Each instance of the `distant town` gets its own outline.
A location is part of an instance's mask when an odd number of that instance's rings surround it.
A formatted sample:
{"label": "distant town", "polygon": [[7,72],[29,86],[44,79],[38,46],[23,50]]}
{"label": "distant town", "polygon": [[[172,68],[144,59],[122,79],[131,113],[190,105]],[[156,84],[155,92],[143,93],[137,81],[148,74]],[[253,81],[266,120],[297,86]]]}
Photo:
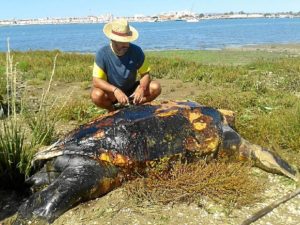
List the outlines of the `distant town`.
{"label": "distant town", "polygon": [[[246,13],[242,11],[238,12],[218,13],[209,13],[205,14],[201,13],[196,13],[185,10],[187,11],[173,12],[163,13],[156,15],[150,16],[140,15],[136,15],[129,17],[125,17],[131,22],[156,22],[175,21],[198,22],[202,20],[213,19],[237,19],[260,18],[300,18],[300,12],[295,13],[295,12],[268,13]],[[0,20],[0,26],[21,25],[49,24],[72,24],[95,23],[106,23],[114,19],[119,18],[111,14],[104,14],[106,15],[94,16],[79,17],[57,18],[53,18],[45,17],[47,18],[27,19],[14,19]]]}

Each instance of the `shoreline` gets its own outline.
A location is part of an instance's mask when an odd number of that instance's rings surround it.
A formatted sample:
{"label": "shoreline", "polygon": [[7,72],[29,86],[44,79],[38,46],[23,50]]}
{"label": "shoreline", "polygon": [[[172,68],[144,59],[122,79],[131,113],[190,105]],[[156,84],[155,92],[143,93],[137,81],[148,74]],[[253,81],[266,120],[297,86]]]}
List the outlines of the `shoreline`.
{"label": "shoreline", "polygon": [[[0,20],[0,27],[28,26],[45,25],[74,25],[105,24],[111,21],[111,18],[107,19],[98,19],[92,18],[94,19],[84,18],[77,18],[72,20],[72,18],[63,18],[53,19],[55,18],[47,20],[40,19],[26,20]],[[242,16],[238,17],[232,16],[220,16],[202,17],[203,18],[196,17],[191,17],[180,19],[160,19],[154,20],[150,18],[146,17],[148,19],[141,19],[127,18],[129,22],[134,23],[154,23],[175,22],[182,22],[191,23],[189,22],[197,23],[208,20],[245,20],[250,19],[248,20],[263,19],[269,20],[271,19],[275,20],[276,19],[280,20],[285,19],[300,19],[300,16],[279,16],[267,17],[259,15],[260,16]]]}
{"label": "shoreline", "polygon": [[[300,56],[300,42],[298,43],[278,43],[256,44],[252,44],[226,47],[218,49],[219,48],[201,49],[144,49],[145,52],[158,52],[185,51],[187,52],[192,51],[190,52],[197,51],[217,51],[215,52],[221,51],[219,52],[226,51],[262,51],[278,53],[288,53],[299,54]],[[24,52],[45,51],[49,51],[49,52],[58,50],[61,52],[69,53],[88,54],[94,54],[94,52],[71,51],[65,51],[58,49],[49,49],[51,50],[43,49],[33,49],[22,51],[24,50],[17,50],[11,49],[11,51],[18,52]],[[0,53],[6,53],[6,51],[0,51]]]}

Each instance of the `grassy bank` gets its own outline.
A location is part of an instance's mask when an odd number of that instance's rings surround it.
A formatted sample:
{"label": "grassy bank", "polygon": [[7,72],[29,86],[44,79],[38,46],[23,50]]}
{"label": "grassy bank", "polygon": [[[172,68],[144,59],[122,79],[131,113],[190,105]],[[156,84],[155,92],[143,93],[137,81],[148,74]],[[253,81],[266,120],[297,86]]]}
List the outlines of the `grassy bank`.
{"label": "grassy bank", "polygon": [[198,63],[214,65],[245,65],[256,61],[260,59],[271,59],[285,57],[288,55],[280,52],[275,53],[264,51],[253,51],[231,50],[221,50],[223,51],[215,50],[202,50],[198,51],[192,50],[180,50],[176,51],[163,51],[159,52],[155,51],[150,51],[146,53],[150,57],[158,57],[163,59],[166,58],[172,58],[178,60],[184,60]]}
{"label": "grassy bank", "polygon": [[[238,113],[238,127],[242,127],[241,131],[250,138],[263,144],[270,143],[299,152],[300,147],[299,132],[297,128],[299,124],[299,114],[300,70],[300,57],[287,57],[282,53],[273,53],[261,51],[223,51],[174,51],[146,52],[152,66],[152,75],[156,78],[180,79],[186,82],[197,83],[201,92],[198,97],[198,102],[218,107],[232,109]],[[49,52],[41,51],[13,52],[15,62],[18,62],[17,67],[25,81],[32,86],[41,86],[50,76],[53,65],[53,57],[59,52],[54,80],[65,83],[81,82],[82,89],[88,88],[91,78],[94,55],[70,54],[55,51]],[[5,54],[1,53],[0,58],[1,93],[4,89]],[[89,107],[88,104],[75,106],[78,102],[73,98],[73,108],[80,108]],[[255,135],[258,131],[262,135]],[[66,120],[69,117],[65,115]]]}
{"label": "grassy bank", "polygon": [[[55,79],[65,82],[82,81],[89,81],[93,63],[94,56],[90,54],[70,54],[57,51],[30,51],[26,52],[12,52],[17,63],[18,70],[23,73],[26,80],[33,80],[31,79],[44,80],[49,79],[49,71],[51,71],[53,64],[53,59],[56,54],[60,53],[59,59],[57,63],[56,77]],[[153,51],[146,52],[146,56],[150,58],[154,72],[159,77],[167,77],[169,73],[173,72],[174,68],[166,67],[167,73],[158,69],[156,69],[157,64],[163,63],[170,60],[174,62],[174,64],[169,66],[177,65],[182,66],[178,72],[188,72],[186,66],[189,68],[195,64],[216,65],[235,66],[251,64],[259,60],[269,60],[276,59],[287,56],[282,53],[273,53],[261,51],[233,51],[225,50],[223,51],[161,51],[157,52]],[[4,74],[6,70],[5,67],[6,63],[5,62],[6,58],[5,53],[0,53],[0,74]]]}
{"label": "grassy bank", "polygon": [[[193,96],[200,103],[216,107],[230,109],[237,112],[237,128],[244,137],[254,142],[274,149],[281,152],[292,162],[300,166],[300,159],[294,155],[300,153],[300,103],[299,99],[300,87],[300,57],[292,57],[282,53],[274,53],[259,51],[177,51],[147,52],[146,54],[152,66],[152,77],[159,79],[177,79],[197,85],[197,96]],[[57,120],[61,120],[59,129],[68,130],[70,122],[82,123],[104,112],[95,107],[89,100],[89,92],[94,55],[66,53],[55,51],[50,52],[44,51],[30,51],[28,52],[12,52],[19,76],[25,88],[22,94],[23,101],[33,108],[38,107],[34,104],[34,100],[39,99],[46,87],[51,75],[55,55],[58,55],[53,83],[50,90],[56,105],[64,108],[55,114]],[[5,53],[0,53],[0,95],[5,96],[6,90],[6,57]],[[53,106],[53,100],[49,100],[48,107]]]}

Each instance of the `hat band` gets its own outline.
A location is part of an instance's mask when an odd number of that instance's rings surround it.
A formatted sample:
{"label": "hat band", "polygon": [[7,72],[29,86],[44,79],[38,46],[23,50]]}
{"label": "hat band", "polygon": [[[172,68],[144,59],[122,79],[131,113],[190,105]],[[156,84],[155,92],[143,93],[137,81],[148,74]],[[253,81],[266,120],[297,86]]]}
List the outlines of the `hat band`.
{"label": "hat band", "polygon": [[112,33],[116,35],[125,37],[130,36],[132,36],[132,32],[131,31],[127,33],[123,33],[117,32],[113,30],[112,29]]}

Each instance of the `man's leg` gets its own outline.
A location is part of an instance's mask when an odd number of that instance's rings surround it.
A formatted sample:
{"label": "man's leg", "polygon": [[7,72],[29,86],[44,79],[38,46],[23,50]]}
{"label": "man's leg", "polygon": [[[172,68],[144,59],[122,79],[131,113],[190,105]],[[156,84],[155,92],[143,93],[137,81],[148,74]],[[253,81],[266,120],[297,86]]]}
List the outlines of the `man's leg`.
{"label": "man's leg", "polygon": [[101,108],[104,108],[111,112],[112,111],[114,111],[113,104],[114,101],[116,101],[116,99],[114,95],[110,93],[108,93],[98,88],[93,88],[91,94],[91,98],[94,104]]}
{"label": "man's leg", "polygon": [[151,81],[149,85],[149,87],[148,94],[147,92],[143,99],[142,103],[149,102],[153,100],[159,96],[161,92],[161,86],[159,82],[155,81]]}
{"label": "man's leg", "polygon": [[[115,96],[111,93],[106,92],[98,88],[93,88],[91,94],[91,98],[94,103],[95,104],[99,107],[104,108],[111,112],[111,111],[115,111],[114,110],[113,104],[116,100]],[[149,88],[143,99],[142,103],[149,102],[153,100],[159,96],[161,92],[161,86],[159,82],[155,81],[151,81],[149,85]],[[130,95],[130,93],[126,93],[129,94],[128,98]]]}

